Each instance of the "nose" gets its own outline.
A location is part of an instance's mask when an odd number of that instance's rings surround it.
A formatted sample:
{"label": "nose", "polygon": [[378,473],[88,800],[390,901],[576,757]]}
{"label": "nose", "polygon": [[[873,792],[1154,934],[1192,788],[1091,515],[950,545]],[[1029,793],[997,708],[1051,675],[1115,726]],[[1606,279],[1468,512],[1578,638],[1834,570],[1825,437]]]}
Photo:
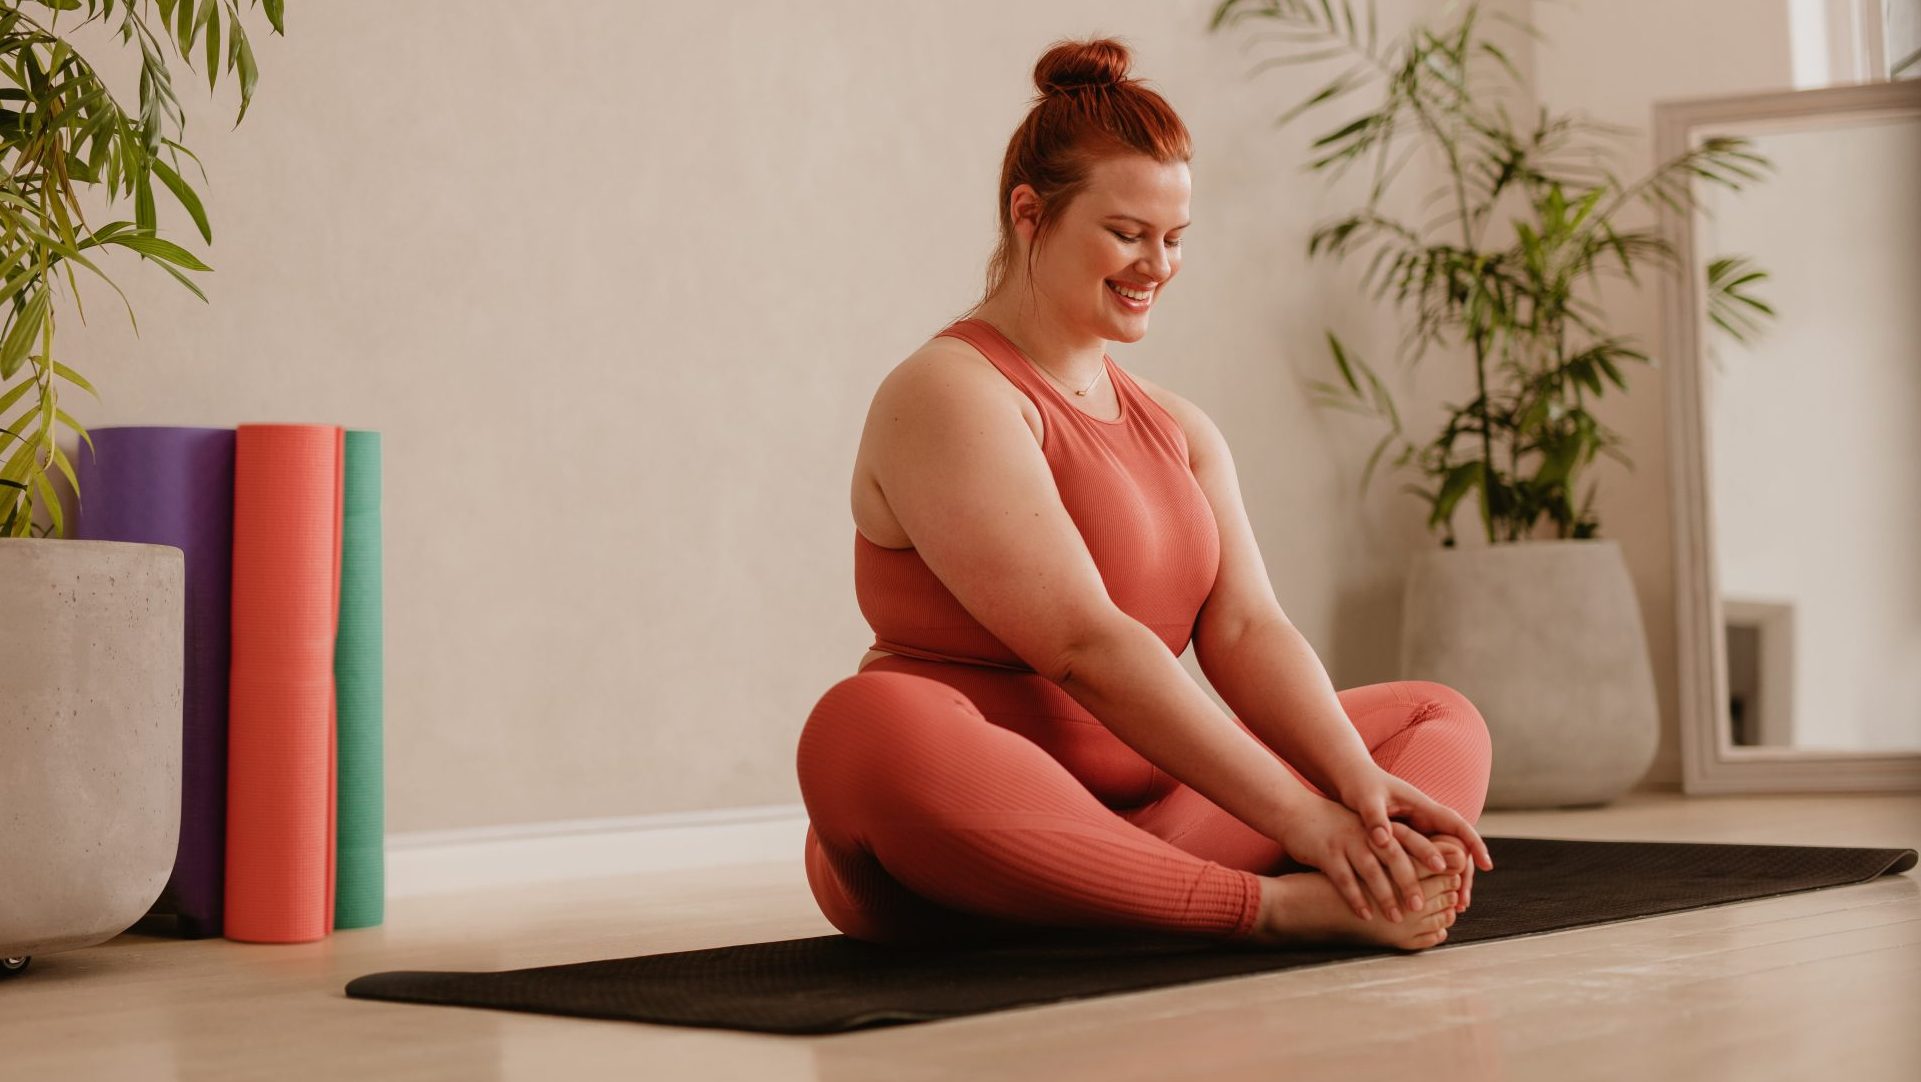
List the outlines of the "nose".
{"label": "nose", "polygon": [[1168,278],[1171,272],[1172,258],[1163,247],[1157,254],[1144,259],[1140,265],[1144,268],[1140,273],[1156,282],[1163,282]]}

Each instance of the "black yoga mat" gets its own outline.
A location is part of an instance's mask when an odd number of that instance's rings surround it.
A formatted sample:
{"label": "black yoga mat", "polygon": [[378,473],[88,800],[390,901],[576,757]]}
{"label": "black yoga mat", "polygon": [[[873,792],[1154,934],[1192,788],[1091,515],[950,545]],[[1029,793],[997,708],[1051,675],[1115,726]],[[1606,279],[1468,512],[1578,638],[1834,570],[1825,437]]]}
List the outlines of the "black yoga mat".
{"label": "black yoga mat", "polygon": [[[995,942],[922,948],[878,945],[836,935],[493,972],[394,971],[361,976],[345,986],[352,997],[791,1034],[813,1034],[956,1017],[1006,1009],[1402,952],[1378,947],[1264,948],[1192,936],[1107,930],[1037,928]],[[1863,882],[1915,866],[1915,849],[1571,840],[1485,836],[1496,870],[1476,873],[1473,902],[1433,952],[1483,940],[1514,937]]]}

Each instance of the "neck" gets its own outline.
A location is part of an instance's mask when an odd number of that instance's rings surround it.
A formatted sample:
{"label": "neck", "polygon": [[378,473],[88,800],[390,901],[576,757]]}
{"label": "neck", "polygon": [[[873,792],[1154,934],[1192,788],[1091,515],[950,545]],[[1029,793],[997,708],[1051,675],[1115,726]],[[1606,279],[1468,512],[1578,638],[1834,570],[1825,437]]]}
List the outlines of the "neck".
{"label": "neck", "polygon": [[973,316],[989,323],[1007,337],[1032,361],[1042,367],[1059,382],[1078,391],[1097,381],[1104,370],[1103,359],[1106,343],[1103,339],[1069,328],[1030,305],[1018,305],[1009,301],[1004,291],[976,309]]}

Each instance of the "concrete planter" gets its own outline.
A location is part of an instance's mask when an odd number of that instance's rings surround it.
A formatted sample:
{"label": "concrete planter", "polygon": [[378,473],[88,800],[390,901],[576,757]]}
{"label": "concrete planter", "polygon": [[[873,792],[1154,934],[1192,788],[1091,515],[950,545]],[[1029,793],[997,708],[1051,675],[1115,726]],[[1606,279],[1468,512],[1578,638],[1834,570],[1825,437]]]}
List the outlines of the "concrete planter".
{"label": "concrete planter", "polygon": [[0,702],[0,957],[44,954],[99,944],[133,925],[161,895],[175,863],[180,822],[183,719],[185,553],[172,546],[91,540],[0,538],[0,664],[5,692]]}
{"label": "concrete planter", "polygon": [[1484,547],[1430,549],[1417,554],[1406,581],[1400,670],[1403,678],[1436,680],[1462,692],[1479,708],[1490,730],[1493,758],[1488,809],[1514,809],[1606,804],[1637,783],[1651,765],[1658,739],[1659,716],[1641,611],[1618,543],[1610,538],[1509,542]]}

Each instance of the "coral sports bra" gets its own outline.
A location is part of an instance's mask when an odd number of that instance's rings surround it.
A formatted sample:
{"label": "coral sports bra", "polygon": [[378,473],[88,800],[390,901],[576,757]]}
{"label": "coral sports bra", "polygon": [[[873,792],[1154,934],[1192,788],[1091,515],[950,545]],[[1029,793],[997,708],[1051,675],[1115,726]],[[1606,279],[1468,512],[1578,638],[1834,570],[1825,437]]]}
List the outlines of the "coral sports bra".
{"label": "coral sports bra", "polygon": [[[976,348],[1035,403],[1043,418],[1042,448],[1066,510],[1076,525],[1115,605],[1152,630],[1176,656],[1186,650],[1199,612],[1213,586],[1219,563],[1219,537],[1210,505],[1190,469],[1186,437],[1180,423],[1104,354],[1103,360],[1122,407],[1118,419],[1100,420],[1075,407],[1033,367],[1016,346],[988,322],[970,318],[957,321],[935,335],[960,338]],[[858,607],[876,635],[872,649],[922,659],[1034,672],[969,613],[912,548],[890,549],[875,544],[855,530],[855,587]]]}

